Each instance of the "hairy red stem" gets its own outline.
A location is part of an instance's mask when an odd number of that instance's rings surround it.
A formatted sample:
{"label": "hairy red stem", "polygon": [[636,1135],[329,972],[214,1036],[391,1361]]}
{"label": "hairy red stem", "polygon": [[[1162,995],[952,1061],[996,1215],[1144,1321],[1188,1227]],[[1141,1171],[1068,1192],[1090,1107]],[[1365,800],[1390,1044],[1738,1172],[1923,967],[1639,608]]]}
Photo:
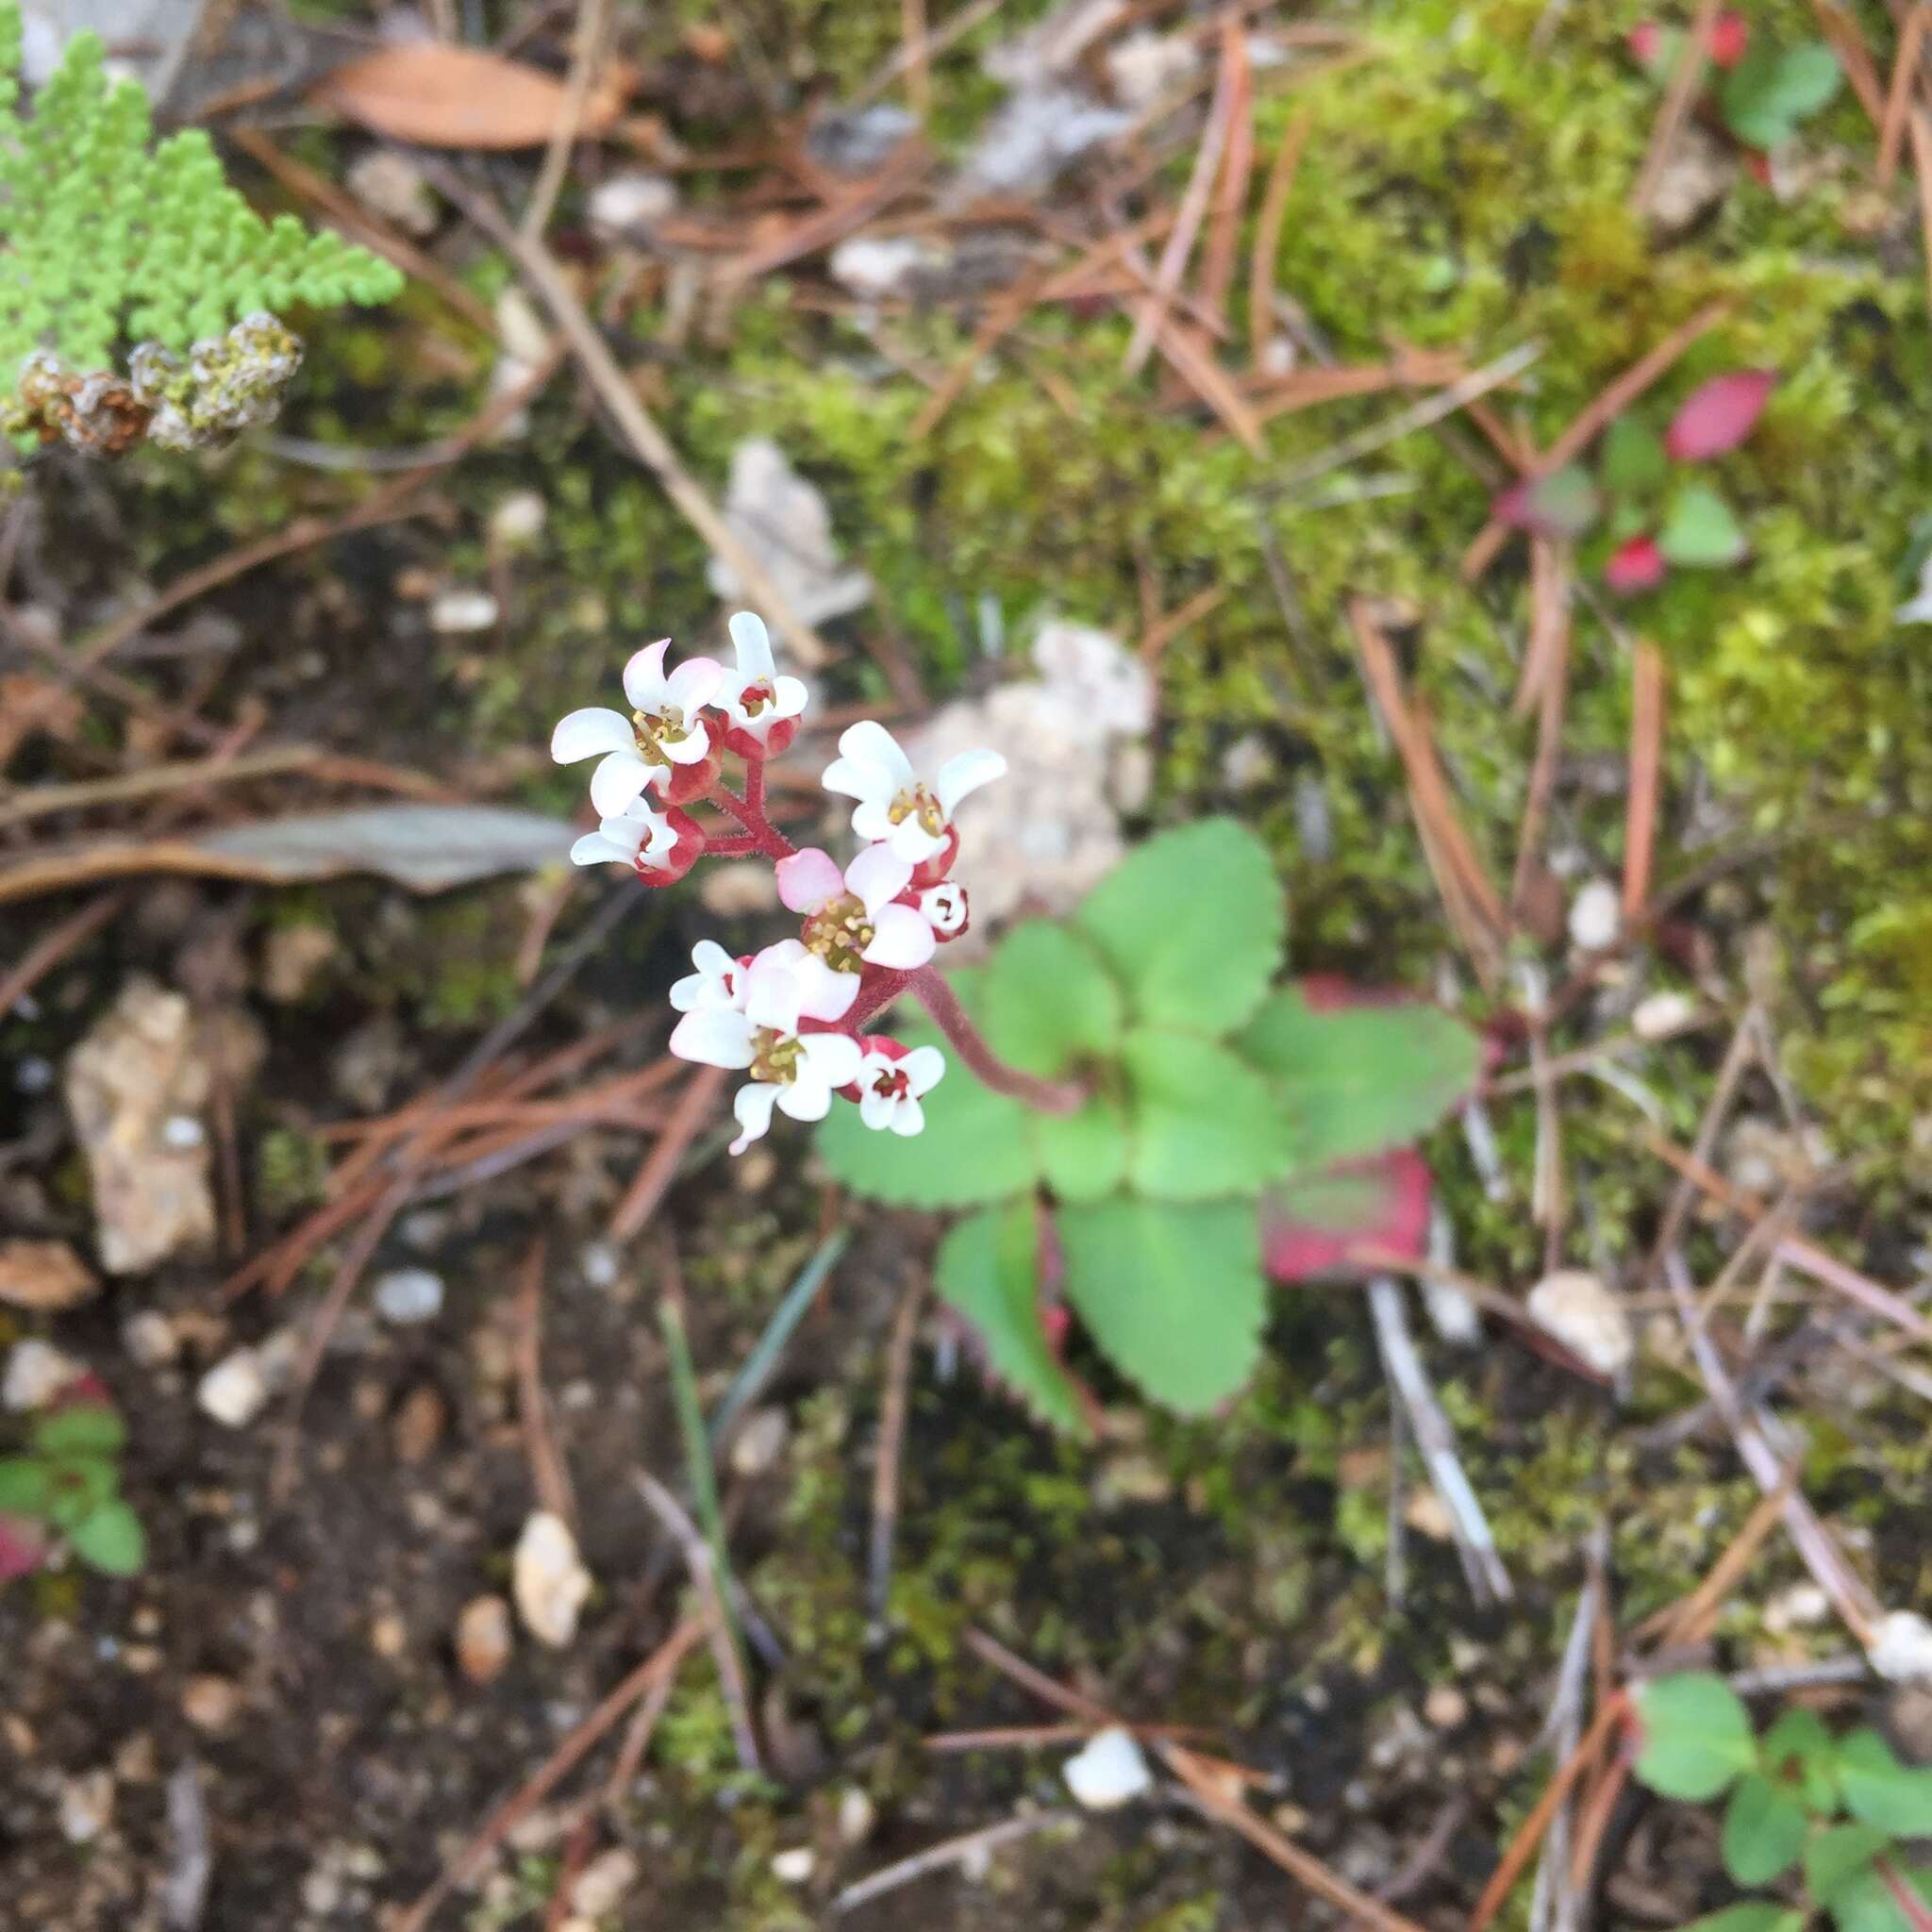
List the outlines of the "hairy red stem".
{"label": "hairy red stem", "polygon": [[1084,1105],[1088,1094],[1079,1083],[1045,1079],[1010,1067],[993,1054],[956,994],[935,967],[927,964],[908,976],[908,982],[961,1059],[985,1085],[1040,1111],[1057,1114],[1073,1114]]}
{"label": "hairy red stem", "polygon": [[741,824],[752,842],[747,848],[777,860],[792,857],[797,849],[770,823],[763,807],[763,761],[747,760],[746,794],[741,796],[720,779],[714,783],[709,797]]}

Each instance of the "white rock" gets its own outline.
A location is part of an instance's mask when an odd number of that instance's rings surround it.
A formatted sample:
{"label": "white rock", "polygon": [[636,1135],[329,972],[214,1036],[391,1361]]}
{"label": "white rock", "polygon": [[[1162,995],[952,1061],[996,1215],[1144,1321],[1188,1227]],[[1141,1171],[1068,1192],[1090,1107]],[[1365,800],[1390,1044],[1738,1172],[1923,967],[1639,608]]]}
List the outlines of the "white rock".
{"label": "white rock", "polygon": [[599,184],[589,198],[587,212],[593,226],[618,236],[648,227],[675,212],[679,202],[675,184],[666,176],[643,171],[630,171],[614,175]]}
{"label": "white rock", "polygon": [[1681,1031],[1694,1019],[1698,1009],[1694,1000],[1680,991],[1667,991],[1649,995],[1637,1006],[1631,1016],[1632,1027],[1639,1039],[1655,1042]]}
{"label": "white rock", "polygon": [[921,275],[940,267],[943,259],[928,242],[918,237],[873,237],[861,235],[850,238],[834,249],[827,263],[833,277],[854,293],[868,299],[880,299],[901,293]]}
{"label": "white rock", "polygon": [[64,1779],[59,1794],[58,1824],[63,1836],[73,1844],[90,1843],[100,1837],[112,1823],[116,1788],[111,1771],[102,1768]]}
{"label": "white rock", "polygon": [[442,1311],[445,1291],[442,1278],[428,1269],[408,1268],[388,1272],[375,1283],[374,1297],[377,1313],[386,1321],[398,1325],[419,1324],[432,1321]]}
{"label": "white rock", "polygon": [[1597,1374],[1612,1379],[1627,1369],[1634,1357],[1634,1338],[1628,1315],[1620,1299],[1593,1274],[1580,1270],[1558,1270],[1542,1278],[1530,1291],[1527,1310],[1540,1326]]}
{"label": "white rock", "polygon": [[1105,67],[1115,96],[1125,106],[1140,111],[1152,107],[1193,75],[1201,57],[1191,34],[1163,34],[1144,28],[1120,38],[1106,51]]}
{"label": "white rock", "polygon": [[0,1377],[0,1407],[18,1414],[42,1408],[87,1371],[84,1364],[46,1342],[31,1337],[17,1343],[8,1356],[4,1377]]}
{"label": "white rock", "polygon": [[499,501],[490,514],[488,525],[491,537],[499,544],[508,547],[518,547],[532,541],[541,531],[547,520],[547,505],[542,495],[534,490],[523,489],[510,491]]}
{"label": "white rock", "polygon": [[237,1349],[208,1370],[197,1384],[196,1400],[203,1412],[228,1428],[242,1428],[258,1417],[272,1391],[270,1378],[258,1350],[246,1346]]}
{"label": "white rock", "polygon": [[1568,922],[1570,937],[1575,946],[1584,951],[1600,951],[1615,943],[1622,927],[1621,897],[1616,886],[1601,878],[1586,881],[1571,904]]}
{"label": "white rock", "polygon": [[505,351],[511,358],[532,367],[541,363],[548,353],[550,339],[548,327],[533,301],[520,287],[507,287],[494,301],[493,311]]}
{"label": "white rock", "polygon": [[441,593],[434,599],[429,611],[430,627],[440,634],[450,635],[473,634],[491,629],[498,622],[499,608],[495,596],[479,589],[455,589]]}
{"label": "white rock", "polygon": [[121,1328],[123,1346],[133,1360],[143,1369],[155,1370],[167,1366],[177,1358],[180,1351],[180,1339],[172,1322],[158,1310],[144,1309],[130,1314]]}
{"label": "white rock", "polygon": [[867,1791],[857,1786],[849,1786],[841,1791],[838,1804],[837,1822],[841,1840],[849,1847],[858,1847],[869,1839],[876,1824],[876,1807]]}
{"label": "white rock", "polygon": [[404,153],[391,147],[375,147],[362,154],[347,168],[346,184],[360,200],[414,237],[423,238],[433,232],[439,222],[439,206],[422,172]]}
{"label": "white rock", "polygon": [[595,1921],[614,1911],[640,1877],[640,1864],[635,1855],[625,1847],[614,1847],[591,1861],[580,1874],[571,1892],[571,1908],[585,1919]]}
{"label": "white rock", "polygon": [[[873,584],[865,571],[844,568],[833,535],[829,508],[818,488],[793,469],[781,449],[767,438],[754,437],[738,443],[732,454],[724,514],[732,530],[758,557],[803,622],[811,625],[856,610],[871,600]],[[714,556],[708,566],[708,580],[714,593],[728,604],[741,600],[743,589],[728,565]]]}
{"label": "white rock", "polygon": [[950,201],[962,202],[980,196],[1024,196],[1045,188],[1090,149],[1125,131],[1134,118],[1125,110],[1100,103],[1081,89],[1066,86],[1028,87],[1014,94],[986,121],[949,193]]}
{"label": "white rock", "polygon": [[1062,1775],[1076,1803],[1091,1810],[1114,1809],[1147,1792],[1153,1786],[1148,1764],[1136,1740],[1124,1727],[1112,1726],[1096,1733],[1082,1749],[1063,1766]]}
{"label": "white rock", "polygon": [[1932,1622],[1913,1611],[1898,1610],[1886,1613],[1879,1621],[1868,1656],[1874,1671],[1891,1682],[1915,1682],[1932,1679]]}
{"label": "white rock", "polygon": [[816,1868],[816,1855],[808,1845],[785,1849],[774,1857],[771,1867],[774,1875],[786,1884],[801,1885],[808,1881]]}
{"label": "white rock", "polygon": [[579,1613],[592,1588],[592,1578],[581,1561],[574,1536],[565,1523],[552,1512],[534,1511],[524,1525],[512,1559],[512,1595],[523,1624],[539,1641],[556,1647],[567,1646],[575,1638]]}
{"label": "white rock", "polygon": [[1774,1593],[1765,1604],[1762,1621],[1766,1631],[1774,1635],[1787,1635],[1796,1630],[1820,1626],[1828,1621],[1831,1615],[1830,1601],[1825,1591],[1814,1582],[1802,1581]]}
{"label": "white rock", "polygon": [[734,1474],[745,1476],[759,1475],[774,1466],[784,1451],[790,1431],[789,1417],[781,1407],[763,1407],[750,1414],[730,1442],[729,1462]]}

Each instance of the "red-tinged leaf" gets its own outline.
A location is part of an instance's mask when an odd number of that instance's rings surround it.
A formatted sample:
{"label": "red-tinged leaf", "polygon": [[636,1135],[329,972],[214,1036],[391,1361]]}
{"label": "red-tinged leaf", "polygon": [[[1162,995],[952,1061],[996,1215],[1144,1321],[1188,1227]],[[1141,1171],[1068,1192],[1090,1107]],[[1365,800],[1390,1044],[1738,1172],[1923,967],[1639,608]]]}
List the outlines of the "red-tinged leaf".
{"label": "red-tinged leaf", "polygon": [[1740,11],[1727,9],[1713,25],[1707,41],[1707,50],[1712,60],[1720,69],[1728,70],[1736,66],[1748,49],[1750,35],[1749,22]]}
{"label": "red-tinged leaf", "polygon": [[1758,186],[1768,189],[1772,184],[1771,163],[1769,155],[1760,150],[1753,148],[1744,150],[1742,158],[1745,169]]}
{"label": "red-tinged leaf", "polygon": [[1704,383],[1683,404],[1666,433],[1665,445],[1670,457],[1680,463],[1702,460],[1734,450],[1748,437],[1760,416],[1777,378],[1774,371],[1747,370],[1725,373]]}
{"label": "red-tinged leaf", "polygon": [[1344,1163],[1318,1176],[1287,1184],[1262,1196],[1261,1218],[1264,1263],[1276,1282],[1296,1283],[1324,1275],[1372,1273],[1349,1258],[1352,1250],[1367,1244],[1414,1258],[1423,1255],[1426,1241],[1432,1188],[1428,1167],[1412,1148],[1401,1148],[1360,1161]]}
{"label": "red-tinged leaf", "polygon": [[18,1517],[0,1515],[0,1586],[39,1567],[45,1553],[45,1546],[35,1525]]}
{"label": "red-tinged leaf", "polygon": [[1626,594],[1652,589],[1663,580],[1667,568],[1666,561],[1654,537],[1646,534],[1631,539],[1613,552],[1604,567],[1605,581],[1612,591]]}
{"label": "red-tinged leaf", "polygon": [[1549,537],[1576,537],[1588,529],[1600,514],[1602,504],[1599,491],[1587,472],[1573,463],[1543,475],[1527,478],[1498,494],[1491,512],[1498,521],[1535,535]]}
{"label": "red-tinged leaf", "polygon": [[1633,58],[1644,68],[1654,68],[1659,60],[1664,47],[1664,29],[1656,21],[1645,21],[1633,27],[1626,36],[1626,43]]}

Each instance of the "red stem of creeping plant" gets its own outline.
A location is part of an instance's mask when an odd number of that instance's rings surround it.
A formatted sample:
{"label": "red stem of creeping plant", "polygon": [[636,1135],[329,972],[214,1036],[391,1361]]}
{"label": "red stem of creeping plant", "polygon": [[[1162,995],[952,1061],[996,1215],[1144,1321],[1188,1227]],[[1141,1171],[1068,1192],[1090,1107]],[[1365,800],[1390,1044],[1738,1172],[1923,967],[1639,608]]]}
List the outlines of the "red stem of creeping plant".
{"label": "red stem of creeping plant", "polygon": [[954,990],[929,963],[904,977],[964,1063],[987,1086],[1038,1110],[1060,1115],[1076,1112],[1088,1099],[1084,1088],[1076,1082],[1048,1080],[1012,1068],[995,1057],[964,1009]]}
{"label": "red stem of creeping plant", "polygon": [[793,856],[796,849],[768,820],[763,807],[764,773],[762,760],[746,760],[746,791],[741,797],[721,780],[715,782],[709,796],[743,826],[749,842],[740,846],[736,840],[708,841],[707,851],[724,856],[739,853],[758,852],[777,860]]}

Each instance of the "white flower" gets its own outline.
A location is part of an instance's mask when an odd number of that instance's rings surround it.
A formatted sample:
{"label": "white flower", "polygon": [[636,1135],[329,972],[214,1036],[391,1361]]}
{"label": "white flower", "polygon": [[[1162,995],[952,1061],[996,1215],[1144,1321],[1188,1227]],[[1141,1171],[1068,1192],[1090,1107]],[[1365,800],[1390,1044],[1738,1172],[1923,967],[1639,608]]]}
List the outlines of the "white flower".
{"label": "white flower", "polygon": [[921,1098],[943,1077],[947,1067],[943,1054],[933,1046],[920,1046],[894,1057],[875,1047],[865,1054],[858,1072],[860,1117],[866,1127],[908,1137],[920,1134],[925,1123]]}
{"label": "white flower", "polygon": [[653,783],[667,789],[675,766],[701,764],[710,753],[708,731],[699,712],[711,700],[724,675],[723,666],[705,657],[687,659],[667,675],[662,665],[669,639],[637,651],[625,666],[623,684],[634,710],[631,721],[609,708],[589,707],[568,713],[554,729],[551,750],[556,762],[572,763],[603,753],[590,784],[593,806],[606,819],[619,815]]}
{"label": "white flower", "polygon": [[741,1010],[745,994],[746,968],[714,941],[699,941],[691,955],[696,972],[675,982],[669,992],[670,1005],[679,1012],[714,1009]]}
{"label": "white flower", "polygon": [[887,843],[897,857],[915,866],[945,850],[947,831],[958,804],[971,792],[1006,774],[1007,762],[997,752],[982,749],[960,753],[942,766],[932,788],[917,777],[904,751],[881,724],[869,720],[854,724],[840,738],[840,757],[824,773],[824,789],[858,800],[852,816],[853,830],[863,840]]}
{"label": "white flower", "polygon": [[735,1155],[768,1130],[774,1105],[794,1119],[815,1122],[828,1111],[833,1091],[855,1080],[862,1056],[857,1041],[845,1033],[799,1033],[802,1019],[834,1023],[843,1018],[860,988],[857,975],[835,973],[798,941],[787,940],[763,950],[741,974],[742,1007],[694,1007],[687,1010],[671,1036],[671,1051],[683,1058],[728,1069],[749,1069],[754,1078],[739,1091],[733,1107],[742,1131],[730,1149]]}
{"label": "white flower", "polygon": [[857,974],[862,962],[898,970],[913,970],[929,960],[936,947],[932,926],[916,908],[894,903],[911,880],[912,864],[881,843],[862,851],[841,875],[833,858],[820,848],[808,848],[778,862],[775,869],[780,898],[789,908],[808,915],[806,942],[809,950],[844,974]]}
{"label": "white flower", "polygon": [[737,675],[725,677],[718,701],[735,727],[765,745],[775,724],[798,717],[808,699],[806,686],[796,677],[777,675],[767,627],[756,614],[742,610],[732,615],[728,626],[738,657]]}
{"label": "white flower", "polygon": [[936,935],[942,939],[952,939],[966,930],[970,916],[969,899],[965,887],[949,880],[925,890],[919,897],[919,910]]}
{"label": "white flower", "polygon": [[635,798],[620,814],[604,816],[597,830],[578,837],[570,851],[572,863],[581,866],[608,862],[659,869],[669,866],[677,837],[667,817],[652,809],[641,797]]}

